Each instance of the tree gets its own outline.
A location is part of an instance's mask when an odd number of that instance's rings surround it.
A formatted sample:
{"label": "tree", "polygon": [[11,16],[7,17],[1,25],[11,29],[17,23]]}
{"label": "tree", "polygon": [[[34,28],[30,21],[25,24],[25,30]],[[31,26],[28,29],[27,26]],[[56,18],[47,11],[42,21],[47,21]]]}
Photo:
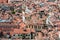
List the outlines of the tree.
{"label": "tree", "polygon": [[15,14],[15,11],[12,11],[12,14]]}

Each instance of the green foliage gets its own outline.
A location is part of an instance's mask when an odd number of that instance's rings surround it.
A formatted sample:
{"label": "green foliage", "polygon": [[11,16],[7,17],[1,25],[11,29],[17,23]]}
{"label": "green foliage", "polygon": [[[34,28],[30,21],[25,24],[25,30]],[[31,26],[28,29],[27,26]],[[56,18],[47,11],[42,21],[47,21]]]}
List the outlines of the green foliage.
{"label": "green foliage", "polygon": [[15,11],[12,11],[12,14],[15,14]]}

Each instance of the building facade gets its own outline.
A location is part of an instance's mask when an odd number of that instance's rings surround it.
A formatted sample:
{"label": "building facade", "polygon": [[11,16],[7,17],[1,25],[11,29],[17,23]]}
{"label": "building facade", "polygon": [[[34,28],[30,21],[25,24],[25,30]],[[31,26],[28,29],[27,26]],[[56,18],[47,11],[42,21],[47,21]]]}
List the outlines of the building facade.
{"label": "building facade", "polygon": [[8,0],[0,0],[0,3],[8,3]]}

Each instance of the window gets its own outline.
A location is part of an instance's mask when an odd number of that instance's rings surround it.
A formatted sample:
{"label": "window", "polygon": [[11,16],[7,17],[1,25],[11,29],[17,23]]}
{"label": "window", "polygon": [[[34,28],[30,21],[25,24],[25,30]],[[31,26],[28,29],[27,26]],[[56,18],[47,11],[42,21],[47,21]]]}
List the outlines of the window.
{"label": "window", "polygon": [[32,25],[33,30],[34,29],[34,25]]}
{"label": "window", "polygon": [[31,38],[30,34],[26,34],[26,38],[29,39]]}
{"label": "window", "polygon": [[43,11],[40,11],[39,13],[41,19],[44,14],[45,16],[45,12]]}
{"label": "window", "polygon": [[38,26],[38,29],[41,29],[41,26]]}
{"label": "window", "polygon": [[58,16],[59,21],[60,20],[60,16]]}
{"label": "window", "polygon": [[25,27],[28,28],[28,26]]}
{"label": "window", "polygon": [[26,20],[30,20],[32,18],[30,17],[26,17],[25,16]]}
{"label": "window", "polygon": [[20,37],[18,38],[22,38],[22,34],[17,35]]}
{"label": "window", "polygon": [[34,26],[34,27],[36,31],[38,27],[36,26]]}
{"label": "window", "polygon": [[27,26],[26,27],[26,28],[30,28],[30,25],[29,25]]}

